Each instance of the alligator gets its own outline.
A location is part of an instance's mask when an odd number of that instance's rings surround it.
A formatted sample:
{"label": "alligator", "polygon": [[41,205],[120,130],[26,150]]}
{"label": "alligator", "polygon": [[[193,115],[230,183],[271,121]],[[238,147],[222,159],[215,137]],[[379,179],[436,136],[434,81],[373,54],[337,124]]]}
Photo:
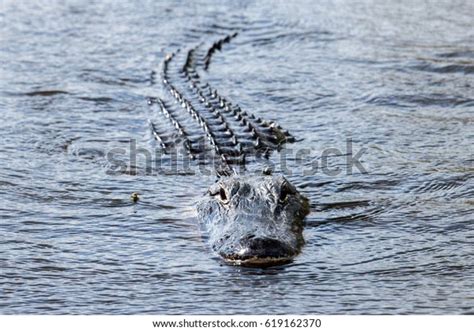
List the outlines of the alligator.
{"label": "alligator", "polygon": [[206,48],[202,42],[184,52],[179,50],[166,56],[162,64],[161,79],[170,101],[160,98],[149,98],[149,105],[155,105],[168,124],[167,128],[160,128],[158,124],[150,121],[151,132],[164,151],[170,153],[179,145],[191,159],[212,160],[217,179],[197,205],[197,217],[204,228],[213,251],[229,264],[257,267],[277,265],[290,262],[299,254],[304,243],[303,233],[304,219],[309,212],[309,201],[284,176],[275,174],[265,168],[260,175],[238,174],[234,167],[245,165],[251,156],[256,159],[268,158],[271,153],[280,150],[283,144],[296,142],[295,138],[274,121],[264,120],[245,111],[238,105],[231,102],[201,78],[203,72],[208,70],[213,54],[237,36],[236,32],[216,41]]}

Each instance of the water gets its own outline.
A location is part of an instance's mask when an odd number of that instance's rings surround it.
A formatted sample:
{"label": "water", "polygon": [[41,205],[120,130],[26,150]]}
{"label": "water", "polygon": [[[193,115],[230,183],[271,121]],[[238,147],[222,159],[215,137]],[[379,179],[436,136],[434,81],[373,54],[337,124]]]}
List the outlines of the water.
{"label": "water", "polygon": [[[273,2],[218,4],[210,2],[71,2],[3,1],[0,7],[1,33],[1,70],[0,211],[0,313],[72,314],[261,313],[415,313],[419,314],[474,313],[474,129],[474,34],[471,1],[330,2]],[[289,146],[293,152],[302,149],[309,153],[287,156],[288,176],[313,203],[304,233],[306,244],[301,255],[291,264],[269,269],[246,269],[221,264],[202,239],[192,206],[215,178],[198,173],[160,174],[147,172],[139,161],[136,167],[112,176],[107,152],[116,148],[128,150],[132,139],[138,148],[155,149],[146,119],[157,119],[146,102],[147,96],[167,96],[158,78],[153,79],[166,53],[220,37],[237,30],[240,36],[214,56],[206,79],[245,110],[278,122],[302,141]],[[303,171],[322,159],[322,151],[335,147],[346,153],[347,138],[352,140],[353,153],[363,150],[361,160],[366,172],[343,170],[336,174]],[[329,158],[330,169],[344,165],[346,155]],[[136,205],[129,199],[132,192],[139,192],[142,198]],[[271,158],[278,163],[278,153]]]}

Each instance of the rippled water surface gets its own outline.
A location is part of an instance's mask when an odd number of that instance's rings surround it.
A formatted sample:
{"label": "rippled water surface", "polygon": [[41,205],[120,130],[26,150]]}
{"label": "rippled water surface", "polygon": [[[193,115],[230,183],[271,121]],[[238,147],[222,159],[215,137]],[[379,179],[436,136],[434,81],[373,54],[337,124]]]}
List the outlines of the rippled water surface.
{"label": "rippled water surface", "polygon": [[[222,6],[210,1],[168,2],[73,1],[69,2],[2,1],[0,5],[1,118],[0,161],[0,313],[136,314],[197,313],[474,313],[474,54],[473,1],[330,2],[233,2]],[[266,269],[249,269],[225,265],[214,256],[201,236],[193,207],[215,178],[196,171],[149,172],[142,162],[116,173],[106,154],[115,149],[129,151],[131,141],[144,150],[157,149],[147,119],[158,122],[160,118],[147,103],[147,97],[170,98],[161,83],[160,70],[165,55],[179,48],[185,50],[202,41],[208,43],[238,30],[239,35],[214,55],[205,78],[224,95],[250,113],[278,122],[301,141],[287,146],[287,176],[310,199],[312,207],[304,232],[306,246],[292,264]],[[353,155],[360,151],[364,172],[346,167],[348,138],[352,141]],[[343,170],[333,173],[315,168],[327,148],[338,148],[343,155],[330,157],[326,168]],[[131,192],[139,192],[141,198],[135,205],[130,199]],[[271,157],[278,171],[281,153]],[[196,162],[187,170],[196,170]]]}

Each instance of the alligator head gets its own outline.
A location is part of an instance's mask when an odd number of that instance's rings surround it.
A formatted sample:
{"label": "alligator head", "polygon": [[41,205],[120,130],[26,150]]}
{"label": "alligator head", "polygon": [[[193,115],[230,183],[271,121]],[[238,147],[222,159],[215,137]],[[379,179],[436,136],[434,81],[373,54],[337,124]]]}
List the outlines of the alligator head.
{"label": "alligator head", "polygon": [[214,251],[226,261],[235,264],[249,266],[262,266],[282,264],[289,262],[299,253],[304,241],[302,233],[304,217],[309,213],[309,201],[299,193],[296,188],[282,176],[262,176],[253,177],[225,177],[210,187],[206,196],[197,206],[198,216],[209,234],[209,241]]}

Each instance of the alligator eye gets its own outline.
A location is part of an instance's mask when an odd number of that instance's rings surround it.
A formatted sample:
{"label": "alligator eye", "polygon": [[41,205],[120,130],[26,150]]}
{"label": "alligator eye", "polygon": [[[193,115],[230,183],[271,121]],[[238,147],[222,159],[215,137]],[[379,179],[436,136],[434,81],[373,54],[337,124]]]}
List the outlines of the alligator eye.
{"label": "alligator eye", "polygon": [[279,201],[282,202],[286,202],[287,198],[288,198],[288,194],[290,193],[288,190],[283,187],[282,188],[280,192]]}
{"label": "alligator eye", "polygon": [[220,188],[219,195],[220,195],[220,199],[224,202],[228,201],[227,200],[227,196],[225,191],[224,188]]}
{"label": "alligator eye", "polygon": [[288,195],[296,193],[295,192],[295,190],[289,185],[283,185],[281,188],[280,192],[279,201],[282,203],[286,202],[288,198]]}

